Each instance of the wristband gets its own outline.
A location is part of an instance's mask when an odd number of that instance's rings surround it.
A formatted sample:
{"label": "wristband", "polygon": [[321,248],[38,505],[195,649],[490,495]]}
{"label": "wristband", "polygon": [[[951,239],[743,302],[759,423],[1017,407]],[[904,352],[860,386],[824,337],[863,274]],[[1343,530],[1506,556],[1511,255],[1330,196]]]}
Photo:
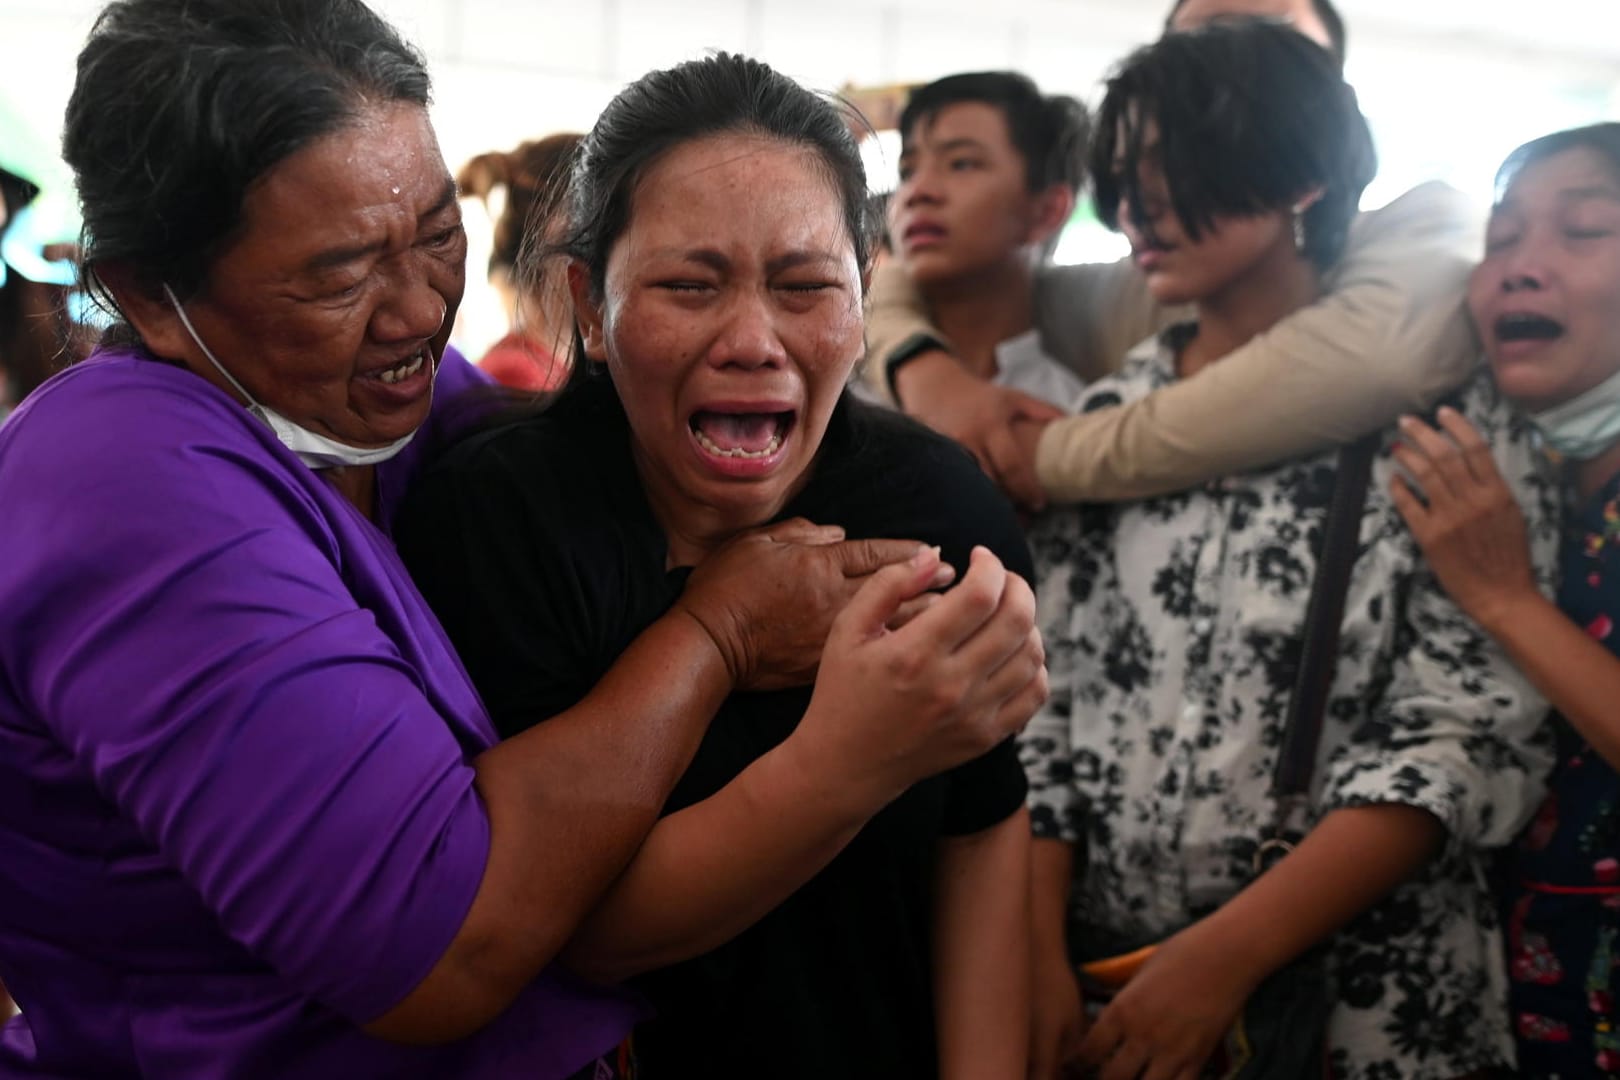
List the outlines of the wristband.
{"label": "wristband", "polygon": [[945,343],[940,339],[927,333],[921,332],[912,335],[890,352],[884,362],[885,381],[891,397],[896,405],[901,405],[896,383],[896,376],[901,367],[925,353],[934,350],[949,351]]}

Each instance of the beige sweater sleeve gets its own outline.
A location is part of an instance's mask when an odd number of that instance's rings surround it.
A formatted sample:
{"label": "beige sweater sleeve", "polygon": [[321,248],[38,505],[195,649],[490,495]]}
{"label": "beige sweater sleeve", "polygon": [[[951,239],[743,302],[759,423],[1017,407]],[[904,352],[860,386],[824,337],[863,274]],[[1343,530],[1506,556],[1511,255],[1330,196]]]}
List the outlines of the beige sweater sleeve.
{"label": "beige sweater sleeve", "polygon": [[[1423,409],[1462,383],[1476,364],[1477,350],[1462,301],[1467,277],[1480,249],[1481,220],[1463,195],[1443,184],[1423,184],[1380,211],[1362,214],[1353,225],[1347,250],[1326,296],[1192,377],[1163,388],[1131,404],[1056,421],[1047,427],[1038,448],[1037,475],[1052,500],[1128,500],[1184,489],[1206,480],[1341,443],[1390,423],[1402,412]],[[1095,335],[1089,347],[1114,349],[1118,343]]]}

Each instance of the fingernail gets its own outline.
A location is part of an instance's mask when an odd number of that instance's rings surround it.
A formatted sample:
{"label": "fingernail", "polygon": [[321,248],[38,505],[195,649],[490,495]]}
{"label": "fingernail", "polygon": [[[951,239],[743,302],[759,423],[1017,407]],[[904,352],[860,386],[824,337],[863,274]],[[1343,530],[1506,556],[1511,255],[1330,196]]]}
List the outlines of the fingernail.
{"label": "fingernail", "polygon": [[912,563],[917,566],[922,566],[939,560],[941,551],[940,546],[924,546],[919,548],[912,558]]}
{"label": "fingernail", "polygon": [[1416,423],[1415,418],[1409,414],[1398,417],[1398,425],[1403,429],[1409,429]]}

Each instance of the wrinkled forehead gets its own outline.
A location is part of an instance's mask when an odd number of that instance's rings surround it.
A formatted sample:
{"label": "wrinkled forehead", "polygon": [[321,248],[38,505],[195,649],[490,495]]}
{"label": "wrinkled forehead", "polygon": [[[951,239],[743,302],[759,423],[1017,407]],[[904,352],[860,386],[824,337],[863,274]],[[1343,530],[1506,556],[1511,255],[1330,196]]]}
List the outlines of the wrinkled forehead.
{"label": "wrinkled forehead", "polygon": [[1539,207],[1556,208],[1594,200],[1620,206],[1620,164],[1589,147],[1575,146],[1525,164],[1508,181],[1493,209],[1493,219]]}
{"label": "wrinkled forehead", "polygon": [[1250,17],[1257,16],[1281,19],[1291,23],[1296,30],[1330,50],[1333,46],[1332,39],[1311,0],[1187,0],[1175,12],[1170,21],[1171,29],[1178,31],[1194,29],[1221,17]]}

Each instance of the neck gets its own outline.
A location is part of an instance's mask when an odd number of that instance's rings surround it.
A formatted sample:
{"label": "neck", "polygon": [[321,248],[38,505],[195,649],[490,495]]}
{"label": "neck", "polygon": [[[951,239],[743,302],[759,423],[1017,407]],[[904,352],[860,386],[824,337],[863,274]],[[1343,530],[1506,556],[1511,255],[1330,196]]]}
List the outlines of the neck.
{"label": "neck", "polygon": [[666,569],[700,565],[708,555],[744,531],[761,526],[775,518],[808,481],[809,469],[778,498],[766,503],[720,506],[698,501],[684,494],[667,474],[647,458],[638,445],[633,444],[636,470],[649,507],[666,540]]}
{"label": "neck", "polygon": [[321,470],[321,474],[340,494],[354,505],[369,520],[376,522],[376,467],[371,465],[337,467]]}
{"label": "neck", "polygon": [[1292,313],[1317,299],[1321,290],[1317,269],[1288,244],[1281,244],[1250,271],[1197,303],[1198,334],[1181,355],[1178,374],[1185,378],[1244,345]]}
{"label": "neck", "polygon": [[1604,486],[1620,471],[1620,443],[1616,443],[1595,458],[1572,464],[1572,475],[1577,491],[1583,501],[1590,499],[1601,491]]}
{"label": "neck", "polygon": [[674,508],[663,506],[650,490],[648,495],[654,516],[662,528],[666,542],[666,570],[682,567],[694,567],[700,565],[706,557],[730,539],[750,526],[746,524],[732,524],[725,519],[725,515],[717,513],[706,515],[689,512],[673,516],[668,511]]}
{"label": "neck", "polygon": [[983,378],[991,378],[997,373],[996,348],[1003,342],[1027,331],[1034,325],[1034,266],[1030,260],[1018,258],[978,273],[929,287],[923,291],[931,316],[940,330],[950,341],[956,354],[968,369]]}

